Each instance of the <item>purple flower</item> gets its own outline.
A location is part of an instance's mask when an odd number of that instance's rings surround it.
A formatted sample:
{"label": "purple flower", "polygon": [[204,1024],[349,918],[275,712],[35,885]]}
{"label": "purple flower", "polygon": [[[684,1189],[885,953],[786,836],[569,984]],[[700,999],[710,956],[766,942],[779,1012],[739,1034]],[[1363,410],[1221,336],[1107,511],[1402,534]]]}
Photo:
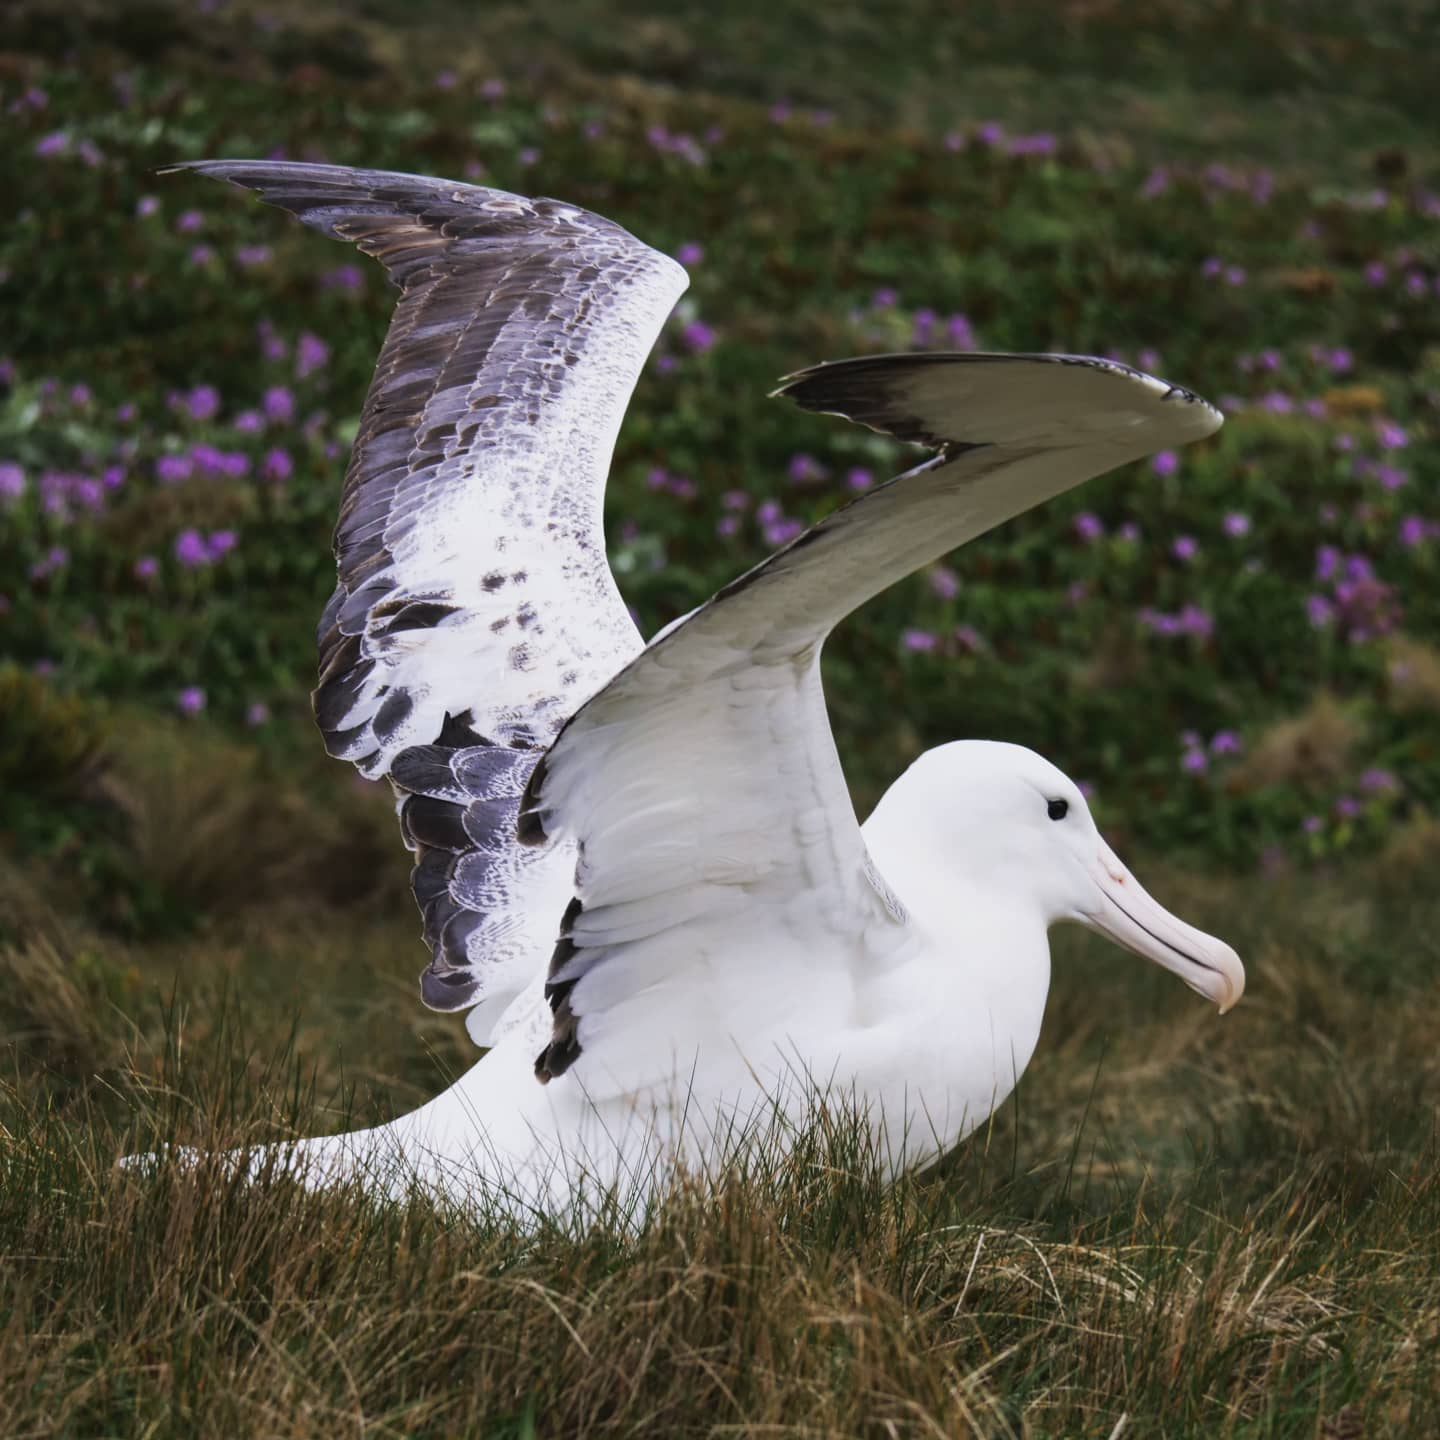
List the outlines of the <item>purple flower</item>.
{"label": "purple flower", "polygon": [[273,253],[270,246],[262,244],[240,246],[235,252],[235,262],[243,268],[248,268],[269,262]]}
{"label": "purple flower", "polygon": [[1377,260],[1367,264],[1364,270],[1364,276],[1367,282],[1373,287],[1378,287],[1385,282],[1388,272],[1384,263]]}
{"label": "purple flower", "polygon": [[262,473],[265,479],[275,482],[282,482],[288,479],[293,472],[293,462],[288,452],[280,448],[273,448],[266,453],[262,466]]}
{"label": "purple flower", "polygon": [[184,405],[190,416],[197,421],[211,420],[218,412],[220,405],[220,398],[218,390],[213,385],[203,384],[193,388],[184,399]]}
{"label": "purple flower", "polygon": [[136,418],[137,408],[134,402],[127,401],[118,406],[115,411],[115,420],[121,424],[129,424]]}
{"label": "purple flower", "polygon": [[527,146],[520,149],[517,153],[516,157],[518,164],[522,167],[529,168],[538,163],[541,157],[541,151],[537,147]]}
{"label": "purple flower", "polygon": [[882,287],[873,293],[871,301],[872,308],[881,309],[892,308],[898,301],[898,292],[892,287]]}
{"label": "purple flower", "polygon": [[1091,512],[1085,511],[1076,515],[1073,522],[1076,533],[1085,541],[1092,542],[1102,537],[1105,532],[1103,523],[1098,516]]}
{"label": "purple flower", "polygon": [[1359,800],[1352,796],[1346,795],[1337,798],[1334,805],[1335,814],[1347,819],[1354,818],[1361,813],[1362,807]]}
{"label": "purple flower", "polygon": [[1202,749],[1186,749],[1182,755],[1181,760],[1181,768],[1188,773],[1195,774],[1202,773],[1208,769],[1208,758]]}
{"label": "purple flower", "polygon": [[1248,276],[1244,267],[1234,264],[1225,267],[1224,276],[1225,282],[1232,287],[1237,287],[1243,284]]}
{"label": "purple flower", "polygon": [[69,148],[70,138],[67,132],[61,130],[50,133],[42,137],[34,146],[34,153],[41,158],[49,158],[66,153]]}
{"label": "purple flower", "polygon": [[214,249],[207,244],[198,244],[189,251],[189,260],[192,265],[199,267],[210,263],[214,258]]}
{"label": "purple flower", "polygon": [[215,446],[204,442],[191,445],[190,455],[198,472],[202,475],[212,478],[224,472],[222,452]]}
{"label": "purple flower", "polygon": [[1226,514],[1223,521],[1223,528],[1225,533],[1232,538],[1242,538],[1251,531],[1251,522],[1248,516],[1240,512],[1231,511]]}
{"label": "purple flower", "polygon": [[762,526],[762,534],[769,545],[777,547],[787,544],[798,536],[805,528],[802,521],[796,519],[782,518]]}
{"label": "purple flower", "polygon": [[1353,367],[1353,353],[1347,348],[1339,347],[1330,351],[1327,358],[1328,365],[1332,372],[1336,374],[1348,373]]}
{"label": "purple flower", "polygon": [[176,704],[181,713],[187,716],[194,716],[203,711],[206,705],[206,695],[204,690],[197,686],[190,686],[181,690],[176,697]]}
{"label": "purple flower", "polygon": [[954,632],[954,636],[958,644],[973,654],[984,648],[985,642],[976,629],[969,625],[959,625]]}
{"label": "purple flower", "polygon": [[948,342],[959,350],[970,350],[976,347],[976,338],[968,317],[961,313],[955,313],[948,318],[946,326]]}
{"label": "purple flower", "polygon": [[1377,439],[1382,448],[1387,450],[1403,448],[1409,444],[1409,438],[1407,432],[1392,420],[1382,418],[1376,421],[1375,428]]}
{"label": "purple flower", "polygon": [[329,289],[336,288],[351,291],[357,291],[364,287],[365,275],[359,266],[346,262],[322,274],[319,278],[320,288]]}
{"label": "purple flower", "polygon": [[1222,729],[1213,735],[1210,742],[1210,752],[1217,755],[1238,753],[1243,749],[1240,737],[1234,730]]}
{"label": "purple flower", "polygon": [[726,509],[732,511],[742,511],[749,508],[751,501],[750,495],[744,490],[733,489],[723,493],[721,497],[722,506]]}
{"label": "purple flower", "polygon": [[196,210],[187,210],[177,217],[175,228],[179,233],[192,233],[202,229],[204,222],[204,217],[202,213]]}
{"label": "purple flower", "polygon": [[1027,136],[1015,137],[1009,144],[1009,153],[1016,156],[1053,154],[1057,146],[1056,136],[1048,133],[1037,133]]}
{"label": "purple flower", "polygon": [[1132,521],[1127,521],[1119,527],[1116,533],[1117,538],[1128,543],[1135,543],[1139,541],[1141,533],[1138,524]]}
{"label": "purple flower", "polygon": [[683,267],[690,268],[698,265],[704,260],[704,251],[702,246],[695,242],[686,242],[680,246],[676,253],[676,259]]}
{"label": "purple flower", "polygon": [[148,195],[141,198],[137,204],[135,213],[138,218],[146,218],[156,213],[159,209],[159,199],[153,195]]}
{"label": "purple flower", "polygon": [[186,528],[177,535],[173,544],[173,553],[182,566],[192,569],[208,564],[211,558],[209,547],[204,539],[195,528]]}
{"label": "purple flower", "polygon": [[827,468],[810,454],[803,452],[798,452],[792,456],[787,468],[787,477],[793,482],[799,484],[810,484],[822,482],[828,478],[829,472]]}
{"label": "purple flower", "polygon": [[1162,193],[1168,188],[1170,181],[1169,171],[1163,166],[1159,166],[1151,170],[1141,189],[1141,195],[1145,198],[1154,198]]}
{"label": "purple flower", "polygon": [[1319,594],[1312,594],[1306,598],[1306,609],[1308,618],[1312,626],[1317,629],[1326,627],[1331,623],[1334,617],[1334,608],[1329,600]]}
{"label": "purple flower", "polygon": [[1375,466],[1374,474],[1383,489],[1392,492],[1401,488],[1408,483],[1410,477],[1408,470],[1385,463],[1380,463]]}
{"label": "purple flower", "polygon": [[1179,467],[1179,461],[1177,453],[1172,450],[1163,450],[1153,456],[1151,463],[1154,473],[1162,477],[1168,477],[1176,473]]}
{"label": "purple flower", "polygon": [[1190,535],[1180,535],[1174,541],[1171,548],[1173,556],[1183,562],[1188,563],[1194,560],[1199,550],[1198,542]]}
{"label": "purple flower", "polygon": [[0,497],[15,499],[23,495],[26,488],[26,476],[21,466],[13,462],[0,462]]}
{"label": "purple flower", "polygon": [[1310,815],[1303,820],[1301,828],[1308,836],[1317,834],[1323,829],[1323,820],[1317,815]]}
{"label": "purple flower", "polygon": [[231,528],[212,532],[208,539],[207,546],[209,559],[213,561],[218,559],[235,547],[239,536]]}
{"label": "purple flower", "polygon": [[1368,767],[1360,774],[1358,783],[1361,790],[1372,793],[1382,791],[1395,791],[1398,787],[1398,782],[1392,771],[1378,767]]}
{"label": "purple flower", "polygon": [[153,579],[158,573],[159,565],[157,558],[152,555],[146,555],[138,558],[135,563],[133,569],[136,577],[143,580]]}
{"label": "purple flower", "polygon": [[1440,526],[1417,515],[1408,515],[1402,519],[1398,532],[1400,542],[1408,548],[1413,548],[1436,536],[1440,531]]}
{"label": "purple flower", "polygon": [[178,484],[190,478],[194,468],[193,462],[189,457],[181,455],[162,455],[157,460],[155,466],[156,479],[165,484]]}
{"label": "purple flower", "polygon": [[933,632],[916,628],[908,628],[902,631],[902,646],[906,651],[923,653],[934,651],[938,643],[938,638]]}
{"label": "purple flower", "polygon": [[694,320],[684,325],[681,334],[682,341],[689,350],[696,353],[702,353],[709,350],[716,343],[716,333],[710,326],[699,320]]}
{"label": "purple flower", "polygon": [[716,534],[723,538],[731,537],[738,533],[741,523],[740,517],[736,514],[731,513],[722,516],[716,524]]}
{"label": "purple flower", "polygon": [[253,434],[260,433],[265,427],[265,418],[258,410],[248,409],[237,413],[232,423],[235,430],[242,434]]}
{"label": "purple flower", "polygon": [[290,390],[283,386],[274,386],[266,389],[262,402],[265,415],[272,421],[278,423],[287,423],[293,419],[295,411],[294,399]]}
{"label": "purple flower", "polygon": [[296,359],[296,376],[302,379],[326,365],[330,356],[329,346],[318,336],[307,330],[302,332],[297,342]]}
{"label": "purple flower", "polygon": [[931,588],[936,595],[945,600],[953,600],[959,592],[959,578],[953,570],[946,566],[938,565],[929,570],[928,577]]}
{"label": "purple flower", "polygon": [[1212,616],[1200,607],[1188,603],[1183,605],[1177,617],[1177,626],[1179,633],[1187,634],[1207,639],[1213,632],[1214,625]]}
{"label": "purple flower", "polygon": [[847,473],[846,482],[848,488],[854,491],[862,491],[871,487],[874,483],[872,471],[863,467],[852,467]]}

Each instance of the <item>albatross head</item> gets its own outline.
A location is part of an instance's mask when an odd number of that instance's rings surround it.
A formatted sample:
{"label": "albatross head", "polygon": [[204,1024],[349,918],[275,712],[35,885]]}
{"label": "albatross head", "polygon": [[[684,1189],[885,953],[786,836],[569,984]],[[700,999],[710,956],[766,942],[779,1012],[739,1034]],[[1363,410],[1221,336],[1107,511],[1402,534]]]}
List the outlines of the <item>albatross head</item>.
{"label": "albatross head", "polygon": [[883,834],[902,809],[909,826],[922,832],[934,863],[953,876],[958,868],[967,882],[1004,903],[1039,907],[1047,925],[1076,921],[1170,970],[1225,1012],[1241,998],[1246,980],[1242,964],[1231,946],[1174,916],[1145,891],[1099,833],[1080,788],[1049,761],[1022,746],[992,741],[960,741],[925,752],[889,793],[903,792],[905,801],[886,815],[888,794],[874,816]]}

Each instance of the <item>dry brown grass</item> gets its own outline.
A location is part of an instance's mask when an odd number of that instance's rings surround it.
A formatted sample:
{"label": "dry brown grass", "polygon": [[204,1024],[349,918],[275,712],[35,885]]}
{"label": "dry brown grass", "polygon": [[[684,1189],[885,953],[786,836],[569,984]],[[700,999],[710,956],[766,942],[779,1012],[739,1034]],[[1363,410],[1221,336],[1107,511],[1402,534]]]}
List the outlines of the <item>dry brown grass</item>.
{"label": "dry brown grass", "polygon": [[[123,990],[121,1006],[96,1002],[70,972],[77,938],[44,920],[6,978],[34,1013],[14,1011],[0,1153],[0,1434],[1051,1436],[1129,1433],[1218,1436],[1431,1433],[1440,1416],[1440,1267],[1432,1242],[1440,1217],[1432,1100],[1440,1085],[1440,1000],[1428,876],[1405,880],[1381,864],[1364,877],[1243,882],[1149,875],[1155,893],[1236,941],[1251,967],[1251,993],[1222,1022],[1163,974],[1078,935],[1061,941],[1047,1029],[1016,1104],[934,1170],[887,1191],[844,1125],[818,1132],[795,1160],[702,1191],[682,1186],[640,1235],[518,1233],[507,1223],[343,1195],[304,1197],[281,1180],[244,1186],[212,1167],[139,1176],[109,1170],[114,1155],[173,1139],[209,1147],[324,1130],[413,1106],[470,1056],[455,1018],[425,1015],[410,989],[419,954],[408,915],[381,929],[368,909],[305,917],[293,906],[255,905],[215,924],[201,956],[179,939],[138,955],[145,984],[182,982],[170,1006]],[[28,1036],[51,1030],[98,1081],[65,1090],[35,1072]],[[115,972],[137,960],[129,946],[79,936]]]}
{"label": "dry brown grass", "polygon": [[1308,784],[1334,781],[1346,774],[1351,756],[1364,735],[1364,724],[1356,708],[1322,692],[1300,713],[1270,726],[1253,741],[1248,752],[1232,770],[1229,784],[1242,789],[1285,784]]}

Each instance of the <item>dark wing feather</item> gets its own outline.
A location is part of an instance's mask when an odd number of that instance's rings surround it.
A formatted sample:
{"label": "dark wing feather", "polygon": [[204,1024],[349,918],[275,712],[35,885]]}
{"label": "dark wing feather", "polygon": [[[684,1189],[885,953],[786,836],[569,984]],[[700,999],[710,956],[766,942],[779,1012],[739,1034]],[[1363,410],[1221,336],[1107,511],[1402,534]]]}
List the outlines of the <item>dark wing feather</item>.
{"label": "dark wing feather", "polygon": [[349,241],[381,262],[401,293],[367,396],[344,485],[334,540],[339,580],[319,625],[320,676],[313,706],[328,749],[373,777],[389,775],[399,793],[402,830],[416,857],[414,881],[433,958],[421,981],[426,1003],[449,1010],[477,1004],[470,1029],[483,1042],[492,1021],[542,964],[567,897],[573,857],[567,844],[534,854],[513,845],[514,807],[535,760],[576,707],[641,648],[605,560],[602,496],[616,434],[639,371],[686,278],[683,269],[607,220],[567,204],[438,179],[332,166],[260,161],[205,161],[183,166],[248,188],[333,238]]}

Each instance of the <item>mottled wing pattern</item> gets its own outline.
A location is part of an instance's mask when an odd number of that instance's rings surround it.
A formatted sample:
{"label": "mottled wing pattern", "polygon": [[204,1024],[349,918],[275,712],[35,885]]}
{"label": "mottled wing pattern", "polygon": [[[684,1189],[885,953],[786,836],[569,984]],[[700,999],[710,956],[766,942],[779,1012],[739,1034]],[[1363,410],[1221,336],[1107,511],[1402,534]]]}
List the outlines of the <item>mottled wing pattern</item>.
{"label": "mottled wing pattern", "polygon": [[[876,357],[816,367],[789,378],[779,390],[807,409],[839,414],[898,437],[936,446],[940,454],[833,513],[726,588],[638,656],[572,717],[529,780],[520,818],[522,839],[570,837],[581,845],[576,891],[548,976],[554,1030],[535,1067],[545,1081],[575,1066],[587,1092],[638,1081],[632,1055],[663,1049],[668,1015],[702,1028],[737,992],[757,1016],[779,996],[809,995],[820,1005],[844,978],[822,973],[828,936],[880,935],[886,923],[904,924],[868,859],[829,729],[819,671],[820,645],[840,618],[904,575],[1038,503],[1118,465],[1208,434],[1221,424],[1218,413],[1190,393],[1104,360],[1070,356],[931,354]],[[706,933],[737,936],[756,913],[768,915],[752,946],[724,944],[730,965],[753,965],[738,993],[705,954]],[[791,938],[785,966],[768,953],[765,935]]]}
{"label": "mottled wing pattern", "polygon": [[475,1005],[469,1028],[483,1043],[493,1019],[543,962],[567,895],[573,858],[567,844],[530,852],[513,843],[517,800],[536,758],[574,709],[642,646],[605,561],[602,514],[604,484],[623,411],[656,335],[687,281],[683,269],[618,226],[574,206],[440,179],[289,162],[208,161],[184,166],[251,189],[333,238],[350,241],[382,263],[401,294],[367,395],[345,482],[334,539],[339,581],[319,624],[320,678],[313,706],[329,752],[396,786],[404,838],[416,854],[414,885],[433,959],[421,978],[423,999],[441,1010]]}

